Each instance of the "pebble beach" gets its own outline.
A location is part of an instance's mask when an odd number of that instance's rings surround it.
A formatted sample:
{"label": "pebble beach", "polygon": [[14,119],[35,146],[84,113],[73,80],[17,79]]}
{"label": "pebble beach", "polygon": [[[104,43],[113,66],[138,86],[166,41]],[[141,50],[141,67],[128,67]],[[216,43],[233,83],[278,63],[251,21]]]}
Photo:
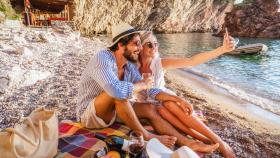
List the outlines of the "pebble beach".
{"label": "pebble beach", "polygon": [[[79,32],[72,31],[71,27],[64,25],[51,28],[45,28],[41,29],[20,27],[18,28],[0,27],[0,128],[2,129],[13,126],[21,121],[22,117],[26,116],[37,107],[43,106],[47,108],[56,110],[58,114],[59,120],[76,120],[76,100],[78,83],[83,70],[93,54],[105,47],[106,43],[102,42],[99,38],[90,38],[82,37]],[[280,132],[278,133],[274,130],[255,128],[254,124],[247,121],[245,117],[235,116],[234,114],[216,106],[205,97],[198,95],[178,81],[170,75],[166,78],[168,87],[173,90],[179,95],[190,101],[194,106],[196,110],[202,110],[207,119],[209,127],[225,140],[233,149],[238,157],[267,158],[275,158],[280,156]],[[222,157],[218,152],[205,155],[205,157],[217,158]]]}

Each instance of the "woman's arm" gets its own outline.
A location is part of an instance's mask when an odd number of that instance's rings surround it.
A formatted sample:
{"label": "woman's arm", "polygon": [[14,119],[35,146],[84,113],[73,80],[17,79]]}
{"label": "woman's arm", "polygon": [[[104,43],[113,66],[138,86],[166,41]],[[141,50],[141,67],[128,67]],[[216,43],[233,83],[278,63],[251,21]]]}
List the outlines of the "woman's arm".
{"label": "woman's arm", "polygon": [[161,59],[162,67],[165,69],[171,69],[182,68],[191,67],[204,63],[221,55],[227,52],[229,52],[233,50],[234,49],[234,45],[233,38],[228,35],[228,33],[227,33],[224,35],[223,46],[217,48],[211,51],[199,53],[200,54],[195,55],[190,58],[166,58]]}

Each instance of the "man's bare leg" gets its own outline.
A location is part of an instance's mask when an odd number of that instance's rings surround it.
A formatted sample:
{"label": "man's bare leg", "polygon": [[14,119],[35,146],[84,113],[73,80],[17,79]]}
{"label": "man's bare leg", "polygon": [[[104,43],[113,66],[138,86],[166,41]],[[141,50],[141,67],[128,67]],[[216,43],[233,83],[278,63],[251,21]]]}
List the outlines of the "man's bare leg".
{"label": "man's bare leg", "polygon": [[163,103],[165,107],[183,123],[188,127],[189,127],[193,129],[205,136],[215,143],[219,143],[219,149],[220,151],[225,157],[234,158],[235,156],[233,151],[226,142],[225,142],[209,128],[202,122],[197,118],[196,117],[188,116],[179,108],[175,102],[169,101]]}
{"label": "man's bare leg", "polygon": [[146,103],[134,103],[133,107],[138,118],[143,118],[148,119],[151,123],[153,127],[159,134],[176,136],[175,137],[177,138],[177,143],[182,146],[183,145],[189,146],[191,148],[196,151],[209,153],[215,151],[219,146],[219,144],[209,145],[203,143],[203,142],[191,140],[187,138],[181,134],[171,125],[161,117],[157,111],[156,106],[152,104]]}
{"label": "man's bare leg", "polygon": [[146,141],[152,138],[159,138],[163,144],[167,145],[168,146],[172,137],[170,136],[163,136],[155,135],[150,133],[142,126],[137,117],[134,111],[128,100],[118,100],[113,98],[104,92],[99,95],[99,96],[95,98],[94,107],[95,105],[96,115],[101,118],[107,123],[109,123],[113,117],[115,112],[115,110],[118,116],[127,126],[133,130],[136,130],[142,132]]}

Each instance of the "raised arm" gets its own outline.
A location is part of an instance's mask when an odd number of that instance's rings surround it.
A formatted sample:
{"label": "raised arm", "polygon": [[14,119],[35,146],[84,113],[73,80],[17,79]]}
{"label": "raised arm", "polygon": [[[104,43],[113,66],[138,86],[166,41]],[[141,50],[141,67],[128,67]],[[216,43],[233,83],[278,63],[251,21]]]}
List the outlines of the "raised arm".
{"label": "raised arm", "polygon": [[223,41],[223,45],[211,51],[205,52],[200,53],[189,58],[165,58],[161,59],[162,67],[165,69],[171,69],[182,68],[191,67],[204,63],[221,55],[227,52],[229,52],[233,50],[235,48],[233,38],[229,36],[227,31],[226,30]]}

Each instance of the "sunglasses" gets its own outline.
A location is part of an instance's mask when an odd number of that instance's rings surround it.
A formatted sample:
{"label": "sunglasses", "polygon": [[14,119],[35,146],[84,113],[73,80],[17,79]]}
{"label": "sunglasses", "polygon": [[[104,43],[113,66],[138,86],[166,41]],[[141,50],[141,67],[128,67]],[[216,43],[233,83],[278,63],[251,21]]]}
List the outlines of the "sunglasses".
{"label": "sunglasses", "polygon": [[157,48],[158,47],[158,43],[154,42],[155,43],[149,42],[146,43],[148,47],[152,49],[153,48]]}

